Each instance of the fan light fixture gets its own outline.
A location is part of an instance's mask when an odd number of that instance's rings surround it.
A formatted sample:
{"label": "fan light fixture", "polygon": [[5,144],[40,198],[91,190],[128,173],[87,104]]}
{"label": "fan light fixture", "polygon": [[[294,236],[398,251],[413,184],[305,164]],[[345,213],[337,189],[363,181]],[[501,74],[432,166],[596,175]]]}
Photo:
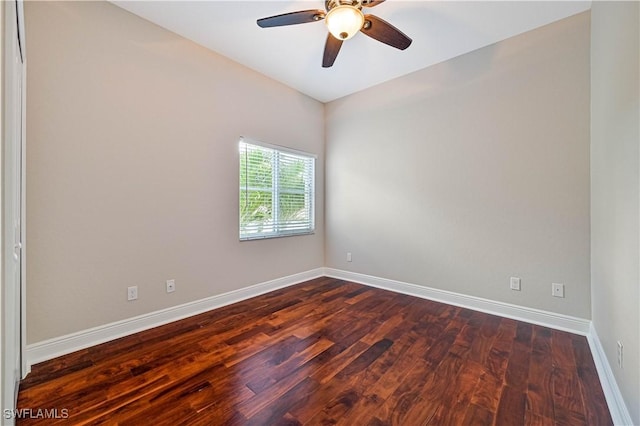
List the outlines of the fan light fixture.
{"label": "fan light fixture", "polygon": [[362,27],[364,23],[364,16],[362,12],[354,6],[348,5],[341,5],[330,9],[325,18],[325,21],[329,31],[337,40],[346,40],[354,36]]}
{"label": "fan light fixture", "polygon": [[303,10],[266,17],[257,20],[257,25],[262,28],[277,27],[317,22],[324,19],[328,29],[322,61],[322,68],[329,68],[333,65],[344,41],[354,36],[357,32],[361,32],[365,35],[382,43],[400,50],[405,50],[411,45],[412,40],[398,29],[384,20],[369,13],[365,17],[361,10],[363,8],[372,8],[381,4],[386,0],[325,0],[325,10]]}

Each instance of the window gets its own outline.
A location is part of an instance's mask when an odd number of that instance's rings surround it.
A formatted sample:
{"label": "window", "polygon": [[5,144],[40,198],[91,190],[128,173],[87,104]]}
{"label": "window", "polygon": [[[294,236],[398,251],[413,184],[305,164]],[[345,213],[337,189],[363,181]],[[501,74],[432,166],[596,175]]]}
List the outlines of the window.
{"label": "window", "polygon": [[242,137],[239,144],[240,184],[240,224],[239,228],[240,240],[267,238],[314,233],[314,194],[315,156],[285,148],[254,142]]}

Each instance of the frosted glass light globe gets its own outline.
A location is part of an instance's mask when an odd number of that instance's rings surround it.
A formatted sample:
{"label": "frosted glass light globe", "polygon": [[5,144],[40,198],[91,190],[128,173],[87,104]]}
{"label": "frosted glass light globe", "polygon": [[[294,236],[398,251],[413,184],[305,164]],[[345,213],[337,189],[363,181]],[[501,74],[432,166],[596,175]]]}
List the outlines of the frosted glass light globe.
{"label": "frosted glass light globe", "polygon": [[348,5],[340,5],[330,10],[325,17],[325,21],[329,31],[337,40],[346,40],[354,36],[362,27],[364,23],[364,16],[362,12],[355,7]]}

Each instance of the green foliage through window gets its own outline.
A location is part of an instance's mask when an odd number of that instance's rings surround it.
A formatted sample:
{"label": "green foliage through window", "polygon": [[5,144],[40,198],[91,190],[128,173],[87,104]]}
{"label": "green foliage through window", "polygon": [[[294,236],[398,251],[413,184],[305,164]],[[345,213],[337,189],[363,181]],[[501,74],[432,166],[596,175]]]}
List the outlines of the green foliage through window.
{"label": "green foliage through window", "polygon": [[243,139],[239,143],[240,187],[240,240],[313,233],[314,228],[314,175],[315,157],[287,150],[249,143]]}

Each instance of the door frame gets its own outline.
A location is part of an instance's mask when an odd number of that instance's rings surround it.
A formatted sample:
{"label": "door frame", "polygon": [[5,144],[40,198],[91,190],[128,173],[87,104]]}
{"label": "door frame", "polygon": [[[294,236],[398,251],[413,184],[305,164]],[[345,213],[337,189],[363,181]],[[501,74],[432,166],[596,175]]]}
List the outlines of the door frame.
{"label": "door frame", "polygon": [[12,410],[16,408],[19,382],[28,372],[25,357],[26,333],[24,241],[25,205],[25,137],[26,97],[26,70],[25,41],[23,4],[21,0],[1,2],[0,25],[3,43],[0,49],[0,57],[2,61],[1,89],[2,99],[2,124],[1,128],[2,144],[0,163],[2,194],[2,202],[0,212],[0,225],[2,229],[2,242],[0,246],[2,261],[0,272],[1,283],[0,294],[0,330],[2,349],[0,356],[0,404],[2,408],[0,420],[1,424],[14,424],[13,416],[5,410]]}

